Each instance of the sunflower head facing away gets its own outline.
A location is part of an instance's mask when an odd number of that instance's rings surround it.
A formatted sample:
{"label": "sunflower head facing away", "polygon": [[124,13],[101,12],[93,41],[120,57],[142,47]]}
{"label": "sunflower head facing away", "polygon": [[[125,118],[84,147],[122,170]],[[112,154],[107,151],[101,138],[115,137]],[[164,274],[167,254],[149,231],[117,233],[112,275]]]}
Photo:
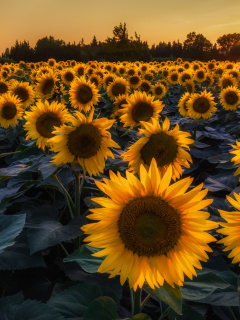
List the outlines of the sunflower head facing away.
{"label": "sunflower head facing away", "polygon": [[48,142],[49,138],[53,137],[55,135],[53,133],[54,127],[59,127],[64,124],[68,120],[69,116],[68,112],[64,105],[60,103],[54,102],[50,104],[46,99],[44,102],[38,101],[31,109],[31,111],[27,112],[25,116],[26,122],[24,126],[27,133],[26,139],[33,139],[31,140],[37,139],[36,145],[40,148],[45,149],[45,146],[50,146],[50,143]]}
{"label": "sunflower head facing away", "polygon": [[107,131],[113,124],[114,120],[109,120],[106,118],[102,118],[93,120],[94,109],[93,108],[87,119],[83,114],[78,111],[75,112],[75,116],[70,118],[71,126],[64,125],[58,128],[53,131],[54,137],[49,140],[52,145],[52,150],[57,153],[53,158],[53,162],[57,165],[70,162],[69,163],[77,162],[87,171],[90,176],[95,175],[100,175],[103,171],[105,167],[105,160],[109,157],[114,158],[113,154],[109,148],[112,147],[119,148],[118,144],[111,139],[111,134]]}
{"label": "sunflower head facing away", "polygon": [[103,249],[92,255],[105,258],[97,271],[102,273],[110,272],[112,278],[119,273],[122,286],[128,278],[130,287],[135,290],[142,287],[146,280],[151,288],[162,286],[165,281],[172,285],[183,285],[184,273],[191,279],[196,273],[195,268],[201,269],[200,260],[207,261],[208,257],[206,251],[212,251],[208,243],[217,240],[206,231],[217,227],[217,223],[208,220],[209,213],[200,210],[212,203],[212,199],[203,200],[207,193],[207,189],[202,190],[202,184],[186,192],[193,180],[189,177],[170,185],[172,173],[170,167],[163,176],[159,172],[155,159],[153,159],[148,172],[142,165],[140,169],[140,181],[131,172],[126,172],[127,180],[119,174],[110,173],[110,179],[103,179],[104,182],[95,181],[96,186],[111,198],[100,197],[91,199],[104,208],[89,209],[92,213],[87,217],[95,222],[85,225],[81,228],[88,236],[84,241],[89,242],[90,246]]}
{"label": "sunflower head facing away", "polygon": [[144,92],[135,91],[134,93],[127,98],[127,104],[123,106],[121,111],[122,115],[120,118],[121,122],[124,123],[124,127],[129,126],[131,129],[135,126],[140,124],[140,120],[141,121],[149,122],[151,118],[159,119],[159,113],[163,110],[164,104],[159,100],[153,101],[155,96],[148,95]]}
{"label": "sunflower head facing away", "polygon": [[216,106],[215,108],[216,103],[214,102],[214,98],[211,93],[205,90],[199,94],[197,93],[192,94],[187,103],[188,112],[189,116],[193,118],[194,119],[207,119],[211,117],[213,112],[214,114],[217,110]]}
{"label": "sunflower head facing away", "polygon": [[240,107],[240,90],[236,87],[229,86],[221,91],[219,97],[220,97],[220,101],[223,106],[224,109],[227,110],[237,110],[237,107]]}
{"label": "sunflower head facing away", "polygon": [[0,124],[3,128],[7,129],[8,127],[17,125],[17,120],[22,118],[23,109],[21,107],[21,102],[16,95],[12,95],[9,93],[7,93],[0,96]]}
{"label": "sunflower head facing away", "polygon": [[192,161],[190,154],[183,149],[189,149],[189,145],[195,141],[189,138],[191,134],[179,130],[179,124],[174,129],[170,130],[170,122],[168,118],[166,118],[161,126],[158,120],[154,119],[149,123],[141,122],[141,124],[145,128],[139,129],[139,133],[145,135],[132,145],[127,152],[123,153],[122,157],[125,161],[129,161],[129,170],[139,174],[141,164],[144,165],[148,169],[152,160],[154,157],[161,174],[164,174],[169,166],[172,167],[172,177],[174,181],[182,175],[182,166],[189,168]]}
{"label": "sunflower head facing away", "polygon": [[71,84],[70,91],[69,89],[70,96],[70,100],[73,107],[79,109],[79,111],[83,110],[86,112],[90,111],[92,107],[98,103],[99,101],[100,93],[99,95],[98,90],[94,84],[89,81],[88,81],[83,77],[74,80]]}

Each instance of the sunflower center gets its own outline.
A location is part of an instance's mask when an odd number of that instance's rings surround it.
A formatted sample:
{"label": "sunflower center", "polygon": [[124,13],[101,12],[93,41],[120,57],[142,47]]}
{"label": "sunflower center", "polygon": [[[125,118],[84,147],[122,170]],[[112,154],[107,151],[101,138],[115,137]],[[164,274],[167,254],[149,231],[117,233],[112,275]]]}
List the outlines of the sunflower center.
{"label": "sunflower center", "polygon": [[107,87],[112,81],[113,83],[114,78],[112,76],[108,76],[110,77],[107,77],[105,81]]}
{"label": "sunflower center", "polygon": [[89,158],[95,155],[98,151],[100,147],[101,143],[101,134],[98,128],[95,126],[91,124],[83,124],[74,131],[69,134],[68,139],[68,147],[71,153],[77,157],[82,158]]}
{"label": "sunflower center", "polygon": [[8,91],[8,87],[7,84],[3,83],[5,82],[0,82],[0,94],[6,93]]}
{"label": "sunflower center", "polygon": [[130,83],[133,85],[137,85],[139,82],[139,77],[137,76],[131,76],[129,79]]}
{"label": "sunflower center", "polygon": [[196,99],[193,104],[193,109],[195,112],[202,113],[206,113],[210,108],[210,104],[208,100],[209,99],[203,98],[205,97],[201,97],[197,99]]}
{"label": "sunflower center", "polygon": [[96,77],[92,77],[90,80],[91,84],[92,82],[97,88],[99,83],[97,78]]}
{"label": "sunflower center", "polygon": [[146,82],[142,82],[141,86],[143,90],[143,91],[147,92],[151,89],[149,84]]}
{"label": "sunflower center", "polygon": [[79,67],[77,70],[78,75],[82,76],[83,74],[84,76],[84,68],[83,67]]}
{"label": "sunflower center", "polygon": [[125,94],[126,90],[126,88],[124,84],[120,83],[115,83],[112,87],[112,94],[117,97],[119,95]]}
{"label": "sunflower center", "polygon": [[152,158],[156,158],[157,165],[158,167],[162,167],[169,164],[174,161],[177,155],[178,146],[176,142],[172,136],[170,136],[163,132],[158,132],[160,133],[152,134],[148,142],[144,145],[140,151],[141,157],[143,159],[144,163],[150,166],[150,164],[152,160]]}
{"label": "sunflower center", "polygon": [[161,95],[163,91],[162,87],[158,86],[159,87],[155,87],[155,94],[157,95]]}
{"label": "sunflower center", "polygon": [[10,101],[6,102],[2,105],[1,116],[3,118],[7,120],[13,119],[16,114],[17,114],[17,110],[16,105],[12,102],[8,102]]}
{"label": "sunflower center", "polygon": [[141,256],[153,256],[167,254],[176,245],[181,234],[181,218],[178,212],[166,202],[159,197],[155,196],[146,196],[144,197],[135,198],[125,205],[118,221],[118,228],[121,239],[127,249]]}
{"label": "sunflower center", "polygon": [[187,83],[186,86],[187,91],[190,93],[192,93],[193,92],[193,88],[191,84]]}
{"label": "sunflower center", "polygon": [[238,94],[237,96],[236,92],[232,91],[230,91],[225,94],[225,99],[227,103],[227,104],[231,105],[235,105],[238,101]]}
{"label": "sunflower center", "polygon": [[52,134],[52,132],[54,128],[54,126],[59,127],[62,123],[60,119],[55,113],[51,112],[46,112],[39,117],[36,122],[36,128],[40,135],[46,138],[50,138],[54,136],[54,134]]}
{"label": "sunflower center", "polygon": [[65,74],[65,78],[68,82],[72,82],[72,81],[74,78],[74,76],[72,72],[68,72]]}
{"label": "sunflower center", "polygon": [[29,99],[29,94],[28,90],[22,87],[18,87],[14,90],[14,94],[18,96],[18,97],[21,101],[23,103]]}
{"label": "sunflower center", "polygon": [[222,81],[222,85],[223,89],[227,88],[228,86],[232,86],[233,84],[233,82],[229,79],[225,79]]}
{"label": "sunflower center", "polygon": [[186,82],[185,81],[190,79],[191,78],[189,74],[183,74],[182,77],[182,82]]}
{"label": "sunflower center", "polygon": [[178,74],[175,73],[171,75],[171,80],[173,81],[177,81],[178,79]]}
{"label": "sunflower center", "polygon": [[124,68],[120,68],[119,71],[120,74],[124,74],[125,70]]}
{"label": "sunflower center", "polygon": [[54,87],[54,79],[50,78],[45,80],[44,81],[42,85],[42,93],[45,95],[51,94],[52,91]]}
{"label": "sunflower center", "polygon": [[203,71],[199,71],[197,72],[197,76],[199,79],[203,79],[205,75]]}
{"label": "sunflower center", "polygon": [[132,110],[132,117],[135,122],[138,123],[141,121],[146,121],[146,122],[150,120],[153,115],[153,109],[152,105],[146,102],[138,101],[134,106]]}
{"label": "sunflower center", "polygon": [[92,99],[93,95],[91,88],[88,85],[82,84],[78,87],[76,94],[76,98],[78,101],[79,102],[83,104],[87,104]]}
{"label": "sunflower center", "polygon": [[132,76],[135,74],[135,70],[134,69],[130,69],[128,72],[129,75]]}

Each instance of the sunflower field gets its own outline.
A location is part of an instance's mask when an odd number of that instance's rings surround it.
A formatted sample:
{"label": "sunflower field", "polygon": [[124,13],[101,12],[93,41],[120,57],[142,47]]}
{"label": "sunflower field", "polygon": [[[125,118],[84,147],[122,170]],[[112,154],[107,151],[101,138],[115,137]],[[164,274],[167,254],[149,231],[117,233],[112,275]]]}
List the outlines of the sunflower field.
{"label": "sunflower field", "polygon": [[240,183],[240,63],[225,61],[184,61],[180,57],[175,61],[151,62],[96,62],[80,63],[73,60],[30,63],[6,63],[0,66],[0,320],[64,320],[165,320],[240,319]]}

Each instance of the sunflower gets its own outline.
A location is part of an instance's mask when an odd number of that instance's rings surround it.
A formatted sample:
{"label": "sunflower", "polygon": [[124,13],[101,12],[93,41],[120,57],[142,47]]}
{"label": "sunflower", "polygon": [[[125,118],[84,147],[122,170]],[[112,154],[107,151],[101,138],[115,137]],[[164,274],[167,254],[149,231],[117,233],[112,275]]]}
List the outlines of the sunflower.
{"label": "sunflower", "polygon": [[168,78],[170,72],[169,69],[165,68],[162,70],[162,77],[166,79]]}
{"label": "sunflower", "polygon": [[79,64],[74,67],[75,72],[79,77],[84,76],[85,72],[85,66],[83,64]]}
{"label": "sunflower", "polygon": [[152,92],[155,97],[159,99],[162,99],[166,93],[167,91],[167,89],[162,83],[158,82],[152,87]]}
{"label": "sunflower", "polygon": [[186,81],[187,80],[191,80],[192,76],[192,72],[190,71],[185,71],[181,73],[180,72],[179,79],[179,83],[182,85],[184,85]]}
{"label": "sunflower", "polygon": [[183,68],[186,70],[190,68],[190,63],[186,61],[186,62],[183,63]]}
{"label": "sunflower", "polygon": [[191,94],[192,93],[194,93],[195,89],[195,85],[193,79],[189,79],[191,80],[186,80],[184,84],[185,89],[186,87],[187,92]]}
{"label": "sunflower", "polygon": [[228,256],[228,258],[233,258],[232,263],[239,263],[240,261],[240,236],[239,232],[240,224],[240,194],[237,194],[233,192],[235,199],[231,198],[233,197],[226,196],[227,199],[232,206],[238,210],[236,212],[236,210],[231,212],[220,210],[218,210],[221,216],[226,222],[222,222],[218,223],[224,228],[217,230],[217,232],[222,234],[227,237],[225,237],[217,242],[222,244],[227,247],[222,251],[231,251]]}
{"label": "sunflower", "polygon": [[125,67],[122,65],[120,65],[119,67],[118,65],[117,72],[119,75],[120,76],[122,77],[126,75],[126,71],[127,71]]}
{"label": "sunflower", "polygon": [[209,71],[213,71],[214,70],[216,66],[215,67],[215,63],[210,61],[210,62],[207,63],[207,66],[206,66]]}
{"label": "sunflower", "polygon": [[201,69],[196,70],[194,75],[194,79],[199,82],[201,83],[205,81],[206,79],[207,74],[205,70],[203,68],[199,68]]}
{"label": "sunflower", "polygon": [[61,73],[61,78],[63,82],[67,85],[70,85],[75,78],[75,73],[73,69],[71,68],[68,68],[64,69]]}
{"label": "sunflower", "polygon": [[9,86],[8,82],[6,82],[2,80],[0,80],[0,96],[8,92],[9,88]]}
{"label": "sunflower", "polygon": [[90,84],[91,83],[93,83],[96,87],[99,91],[100,90],[102,85],[102,80],[100,76],[95,73],[89,77]]}
{"label": "sunflower", "polygon": [[170,83],[174,85],[178,83],[179,72],[178,74],[178,72],[174,70],[175,71],[171,71],[168,76],[167,78],[169,82]]}
{"label": "sunflower", "polygon": [[34,102],[34,99],[35,95],[32,86],[29,85],[28,82],[22,82],[14,81],[11,85],[9,93],[18,97],[21,102],[22,106],[25,108]]}
{"label": "sunflower", "polygon": [[108,86],[108,85],[113,82],[116,76],[112,73],[107,73],[109,74],[104,75],[103,80],[103,86],[106,91]]}
{"label": "sunflower", "polygon": [[140,121],[148,122],[151,118],[159,119],[159,113],[163,110],[164,104],[159,100],[153,101],[155,96],[148,95],[144,92],[135,91],[134,93],[127,98],[127,104],[123,106],[121,111],[122,115],[120,118],[121,122],[124,123],[124,127],[129,126],[132,128],[135,126],[140,124]]}
{"label": "sunflower", "polygon": [[50,67],[54,67],[56,64],[56,60],[52,58],[50,59],[48,59],[48,64]]}
{"label": "sunflower", "polygon": [[207,119],[211,117],[213,112],[214,114],[217,110],[216,106],[215,108],[216,103],[214,102],[214,98],[210,92],[208,94],[206,90],[205,90],[199,94],[197,93],[192,94],[186,104],[187,104],[188,112],[189,116],[193,118],[194,119],[198,119],[202,118],[203,119]]}
{"label": "sunflower", "polygon": [[151,82],[147,80],[143,80],[141,83],[140,89],[141,88],[143,92],[148,93],[151,91],[152,91],[152,86]]}
{"label": "sunflower", "polygon": [[127,97],[129,97],[129,95],[119,95],[119,96],[115,98],[115,100],[114,104],[116,104],[116,105],[113,109],[113,113],[111,117],[120,116],[121,114],[121,110],[124,104],[127,104]]}
{"label": "sunflower", "polygon": [[109,148],[111,147],[120,148],[116,142],[111,139],[111,134],[105,130],[110,128],[115,120],[109,120],[106,118],[97,119],[93,120],[94,107],[87,118],[80,112],[75,112],[75,116],[70,119],[72,126],[68,126],[64,125],[59,128],[57,128],[53,131],[54,137],[49,140],[52,145],[52,150],[57,152],[52,161],[57,165],[70,162],[71,163],[76,161],[83,167],[84,167],[90,176],[95,175],[100,175],[103,171],[105,167],[105,161],[108,157],[108,156],[114,159],[114,156]]}
{"label": "sunflower", "polygon": [[116,97],[120,95],[126,94],[128,93],[130,88],[129,89],[129,84],[127,80],[123,78],[117,77],[116,77],[113,82],[110,83],[107,88],[107,93],[109,97],[112,101],[114,101]]}
{"label": "sunflower", "polygon": [[17,125],[17,120],[22,118],[23,109],[21,107],[21,102],[16,95],[12,95],[9,93],[7,93],[0,96],[0,124],[3,128],[7,129],[8,127]]}
{"label": "sunflower", "polygon": [[179,111],[179,112],[183,117],[187,117],[189,116],[188,111],[187,102],[191,96],[192,95],[188,92],[186,92],[180,99],[178,103]]}
{"label": "sunflower", "polygon": [[71,103],[74,108],[79,108],[79,111],[83,110],[86,112],[90,111],[94,104],[95,106],[99,101],[100,93],[99,95],[98,90],[95,86],[95,85],[88,81],[83,77],[74,80],[72,83],[69,91],[70,95],[70,99]]}
{"label": "sunflower", "polygon": [[136,73],[136,75],[130,76],[128,77],[128,81],[131,88],[136,89],[140,86],[142,81],[140,77],[140,75],[139,77]]}
{"label": "sunflower", "polygon": [[189,138],[191,134],[179,130],[179,125],[177,124],[174,129],[170,130],[170,122],[168,118],[166,118],[161,126],[159,123],[158,119],[153,119],[147,123],[142,121],[141,124],[145,128],[139,129],[139,133],[145,136],[141,138],[130,147],[128,151],[122,154],[122,156],[125,161],[129,161],[129,171],[133,171],[133,173],[139,173],[141,164],[142,164],[148,169],[153,157],[156,161],[161,174],[164,174],[170,165],[172,168],[172,177],[174,181],[182,176],[182,170],[181,165],[188,169],[192,160],[190,154],[182,148],[189,149],[189,145],[195,141]]}
{"label": "sunflower", "polygon": [[240,90],[235,87],[230,86],[221,91],[219,97],[220,97],[220,101],[223,106],[224,109],[227,110],[237,110],[237,107],[240,106]]}
{"label": "sunflower", "polygon": [[166,88],[167,92],[169,88],[169,84],[167,80],[165,79],[161,79],[163,80],[159,80],[158,83],[163,84]]}
{"label": "sunflower", "polygon": [[55,102],[55,101],[50,104],[46,99],[44,102],[38,101],[35,106],[31,107],[31,111],[27,112],[25,116],[26,122],[24,126],[27,132],[26,139],[37,139],[36,145],[40,148],[45,149],[45,146],[50,146],[49,141],[48,143],[49,138],[54,137],[53,131],[54,127],[58,127],[64,124],[68,120],[69,116],[68,112],[64,105],[60,103]]}
{"label": "sunflower", "polygon": [[[234,162],[234,165],[239,165],[238,169],[235,171],[234,176],[236,176],[240,174],[240,142],[236,141],[236,145],[231,145],[235,150],[228,152],[235,155],[236,156],[232,158],[231,161]],[[240,182],[240,177],[239,180]]]}
{"label": "sunflower", "polygon": [[0,77],[2,80],[6,80],[9,76],[9,72],[3,69],[2,69],[0,73]]}
{"label": "sunflower", "polygon": [[206,74],[206,78],[205,82],[207,86],[209,86],[213,85],[214,81],[213,75],[209,73]]}
{"label": "sunflower", "polygon": [[122,286],[128,277],[130,287],[135,290],[142,287],[146,280],[151,288],[162,286],[165,280],[174,288],[174,284],[183,285],[184,273],[191,279],[196,273],[194,268],[201,268],[200,260],[207,261],[208,257],[205,251],[212,252],[212,249],[208,246],[209,242],[217,240],[206,231],[217,227],[217,223],[207,220],[209,213],[200,210],[212,203],[212,199],[203,200],[208,190],[202,190],[202,184],[186,192],[193,179],[188,177],[170,185],[172,173],[171,166],[163,176],[159,173],[155,159],[153,159],[148,172],[142,165],[140,171],[140,181],[132,173],[126,172],[127,179],[110,171],[110,179],[103,179],[104,182],[95,181],[97,187],[111,198],[103,197],[91,199],[104,207],[89,210],[93,213],[87,216],[91,220],[97,220],[80,228],[88,235],[84,241],[89,242],[87,245],[102,249],[92,255],[99,257],[107,256],[97,271],[102,273],[111,272],[110,278],[120,273],[120,281]]}
{"label": "sunflower", "polygon": [[50,99],[55,92],[56,90],[56,82],[57,80],[56,75],[55,75],[51,72],[49,73],[42,74],[42,75],[37,77],[37,83],[35,89],[36,87],[36,92],[39,97],[43,99]]}
{"label": "sunflower", "polygon": [[237,84],[237,79],[232,76],[233,75],[224,74],[219,80],[219,84],[223,90],[224,89],[225,89],[230,86],[234,86],[237,87],[238,83]]}

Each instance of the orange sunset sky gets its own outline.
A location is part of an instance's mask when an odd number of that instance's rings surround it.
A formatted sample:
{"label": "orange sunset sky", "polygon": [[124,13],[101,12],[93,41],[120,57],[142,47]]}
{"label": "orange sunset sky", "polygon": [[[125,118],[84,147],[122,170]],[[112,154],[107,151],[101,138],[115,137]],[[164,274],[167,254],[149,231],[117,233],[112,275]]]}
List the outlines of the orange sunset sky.
{"label": "orange sunset sky", "polygon": [[79,42],[83,37],[86,44],[90,42],[95,34],[98,41],[104,41],[108,36],[113,37],[112,29],[121,22],[126,22],[129,34],[129,36],[134,36],[135,31],[140,35],[142,40],[147,40],[149,45],[163,41],[167,42],[177,40],[184,41],[188,33],[194,31],[202,34],[214,44],[217,38],[222,35],[229,33],[240,32],[240,0],[202,0],[198,1],[190,0],[137,0],[122,0],[118,1],[108,0],[67,0],[0,0],[1,7],[0,32],[1,36],[0,47],[0,53],[4,52],[7,47],[11,47],[18,38],[19,41],[28,40],[31,47],[35,46],[37,40],[43,37],[52,35],[57,39],[62,39],[67,42]]}

